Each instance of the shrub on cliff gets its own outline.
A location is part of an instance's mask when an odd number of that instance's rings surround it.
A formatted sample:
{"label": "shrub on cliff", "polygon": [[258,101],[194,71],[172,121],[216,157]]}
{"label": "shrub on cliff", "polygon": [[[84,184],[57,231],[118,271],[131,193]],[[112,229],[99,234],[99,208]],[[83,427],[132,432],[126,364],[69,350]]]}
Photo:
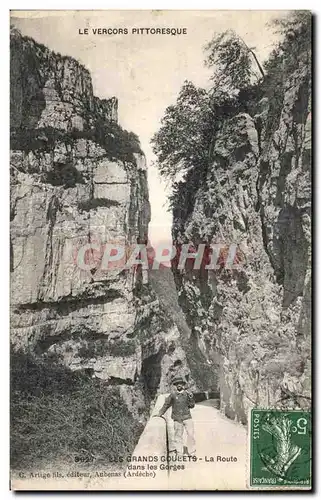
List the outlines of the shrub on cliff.
{"label": "shrub on cliff", "polygon": [[51,171],[45,173],[43,177],[46,182],[55,186],[63,186],[66,188],[71,188],[76,186],[76,184],[84,184],[85,180],[81,173],[77,169],[72,163],[60,164],[62,163],[56,163]]}
{"label": "shrub on cliff", "polygon": [[74,141],[80,139],[85,139],[94,141],[104,148],[111,159],[118,159],[130,162],[134,162],[134,153],[142,153],[138,137],[134,132],[129,132],[116,123],[97,120],[94,128],[82,130],[75,129],[68,131],[61,130],[50,126],[34,129],[16,128],[12,127],[10,137],[10,147],[14,150],[22,150],[27,152],[39,150],[52,151],[58,141],[72,146]]}
{"label": "shrub on cliff", "polygon": [[106,386],[103,381],[98,381],[83,373],[74,373],[53,363],[49,366],[35,361],[31,356],[20,353],[13,353],[11,360],[11,464],[13,468],[44,466],[53,462],[72,466],[81,457],[95,464],[108,464],[108,456],[121,456],[132,452],[143,427],[136,422],[121,399],[118,388]]}
{"label": "shrub on cliff", "polygon": [[120,204],[119,202],[115,200],[111,200],[107,198],[94,198],[84,201],[78,203],[78,207],[80,211],[87,211],[93,210],[100,207],[111,208],[109,207],[119,206]]}
{"label": "shrub on cliff", "polygon": [[90,131],[92,134],[92,139],[103,147],[111,158],[112,159],[118,159],[129,162],[134,162],[134,153],[142,153],[138,136],[132,132],[122,129],[121,126],[114,122],[108,122],[108,123],[97,120],[95,124],[95,128]]}

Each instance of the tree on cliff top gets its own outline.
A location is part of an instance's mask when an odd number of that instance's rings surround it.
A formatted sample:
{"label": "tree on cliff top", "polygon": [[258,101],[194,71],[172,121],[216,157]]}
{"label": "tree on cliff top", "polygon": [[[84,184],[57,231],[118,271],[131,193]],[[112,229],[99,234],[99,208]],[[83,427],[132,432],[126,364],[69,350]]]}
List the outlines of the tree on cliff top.
{"label": "tree on cliff top", "polygon": [[185,81],[178,96],[176,103],[166,108],[164,116],[161,121],[161,127],[151,140],[153,151],[157,157],[157,165],[161,174],[170,180],[174,181],[177,174],[194,169],[201,175],[206,169],[211,160],[211,153],[213,145],[213,139],[222,122],[232,110],[238,109],[238,96],[240,92],[250,88],[254,77],[257,83],[264,74],[263,70],[254,53],[234,31],[228,30],[214,37],[206,47],[207,53],[206,65],[213,69],[212,81],[213,85],[209,92],[201,88],[196,88],[192,82]]}
{"label": "tree on cliff top", "polygon": [[177,173],[192,168],[199,168],[203,166],[207,163],[208,153],[213,131],[214,120],[210,97],[204,89],[196,88],[192,82],[185,81],[178,96],[176,104],[167,107],[164,116],[161,121],[161,127],[157,133],[152,137],[152,144],[153,150],[158,160],[158,167],[161,174],[165,177],[173,180]]}
{"label": "tree on cliff top", "polygon": [[249,47],[241,37],[232,30],[228,30],[214,36],[205,48],[207,55],[205,61],[205,65],[213,70],[212,79],[216,88],[218,86],[228,94],[236,94],[241,90],[250,86],[254,81],[257,82],[264,76],[264,72],[253,49]]}

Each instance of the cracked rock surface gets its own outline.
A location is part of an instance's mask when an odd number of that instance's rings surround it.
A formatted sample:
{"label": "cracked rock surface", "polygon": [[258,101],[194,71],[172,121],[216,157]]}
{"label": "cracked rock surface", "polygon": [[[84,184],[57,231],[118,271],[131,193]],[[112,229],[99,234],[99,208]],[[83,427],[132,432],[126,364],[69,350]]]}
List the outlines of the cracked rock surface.
{"label": "cracked rock surface", "polygon": [[[107,243],[120,245],[128,252],[139,242],[147,241],[150,210],[145,157],[131,134],[121,129],[117,123],[117,98],[101,99],[94,97],[90,72],[74,59],[56,54],[30,38],[14,33],[11,39],[11,307],[11,339],[14,349],[30,354],[40,361],[59,363],[72,370],[81,370],[112,385],[136,387],[132,393],[122,389],[126,403],[134,411],[133,394],[139,398],[146,389],[150,396],[167,387],[178,360],[185,360],[176,326],[168,320],[144,273],[140,269],[116,267],[107,271],[102,269],[103,252]],[[81,249],[91,244],[98,248],[82,256]],[[86,264],[86,268],[80,267],[79,262]]]}

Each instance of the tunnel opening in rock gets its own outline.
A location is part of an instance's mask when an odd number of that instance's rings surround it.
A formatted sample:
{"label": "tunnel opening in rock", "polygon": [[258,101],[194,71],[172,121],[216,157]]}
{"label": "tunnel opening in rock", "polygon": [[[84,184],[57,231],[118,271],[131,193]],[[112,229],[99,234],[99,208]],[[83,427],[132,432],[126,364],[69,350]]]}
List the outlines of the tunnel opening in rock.
{"label": "tunnel opening in rock", "polygon": [[157,352],[159,353],[154,354],[143,360],[141,372],[145,387],[147,388],[152,398],[155,396],[159,387],[161,378],[161,368],[162,352]]}

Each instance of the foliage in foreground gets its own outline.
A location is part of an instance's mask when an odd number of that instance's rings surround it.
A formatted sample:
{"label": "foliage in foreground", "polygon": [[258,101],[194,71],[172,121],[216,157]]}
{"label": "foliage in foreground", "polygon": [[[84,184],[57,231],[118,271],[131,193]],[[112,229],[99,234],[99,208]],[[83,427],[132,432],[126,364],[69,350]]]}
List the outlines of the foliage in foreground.
{"label": "foliage in foreground", "polygon": [[22,353],[13,353],[11,359],[11,468],[21,467],[25,468],[48,463],[75,463],[79,457],[109,462],[107,457],[132,453],[143,426],[135,421],[122,400],[117,387],[107,387],[105,383],[96,380],[85,374],[75,373],[56,365],[49,366],[37,362],[29,356]]}

